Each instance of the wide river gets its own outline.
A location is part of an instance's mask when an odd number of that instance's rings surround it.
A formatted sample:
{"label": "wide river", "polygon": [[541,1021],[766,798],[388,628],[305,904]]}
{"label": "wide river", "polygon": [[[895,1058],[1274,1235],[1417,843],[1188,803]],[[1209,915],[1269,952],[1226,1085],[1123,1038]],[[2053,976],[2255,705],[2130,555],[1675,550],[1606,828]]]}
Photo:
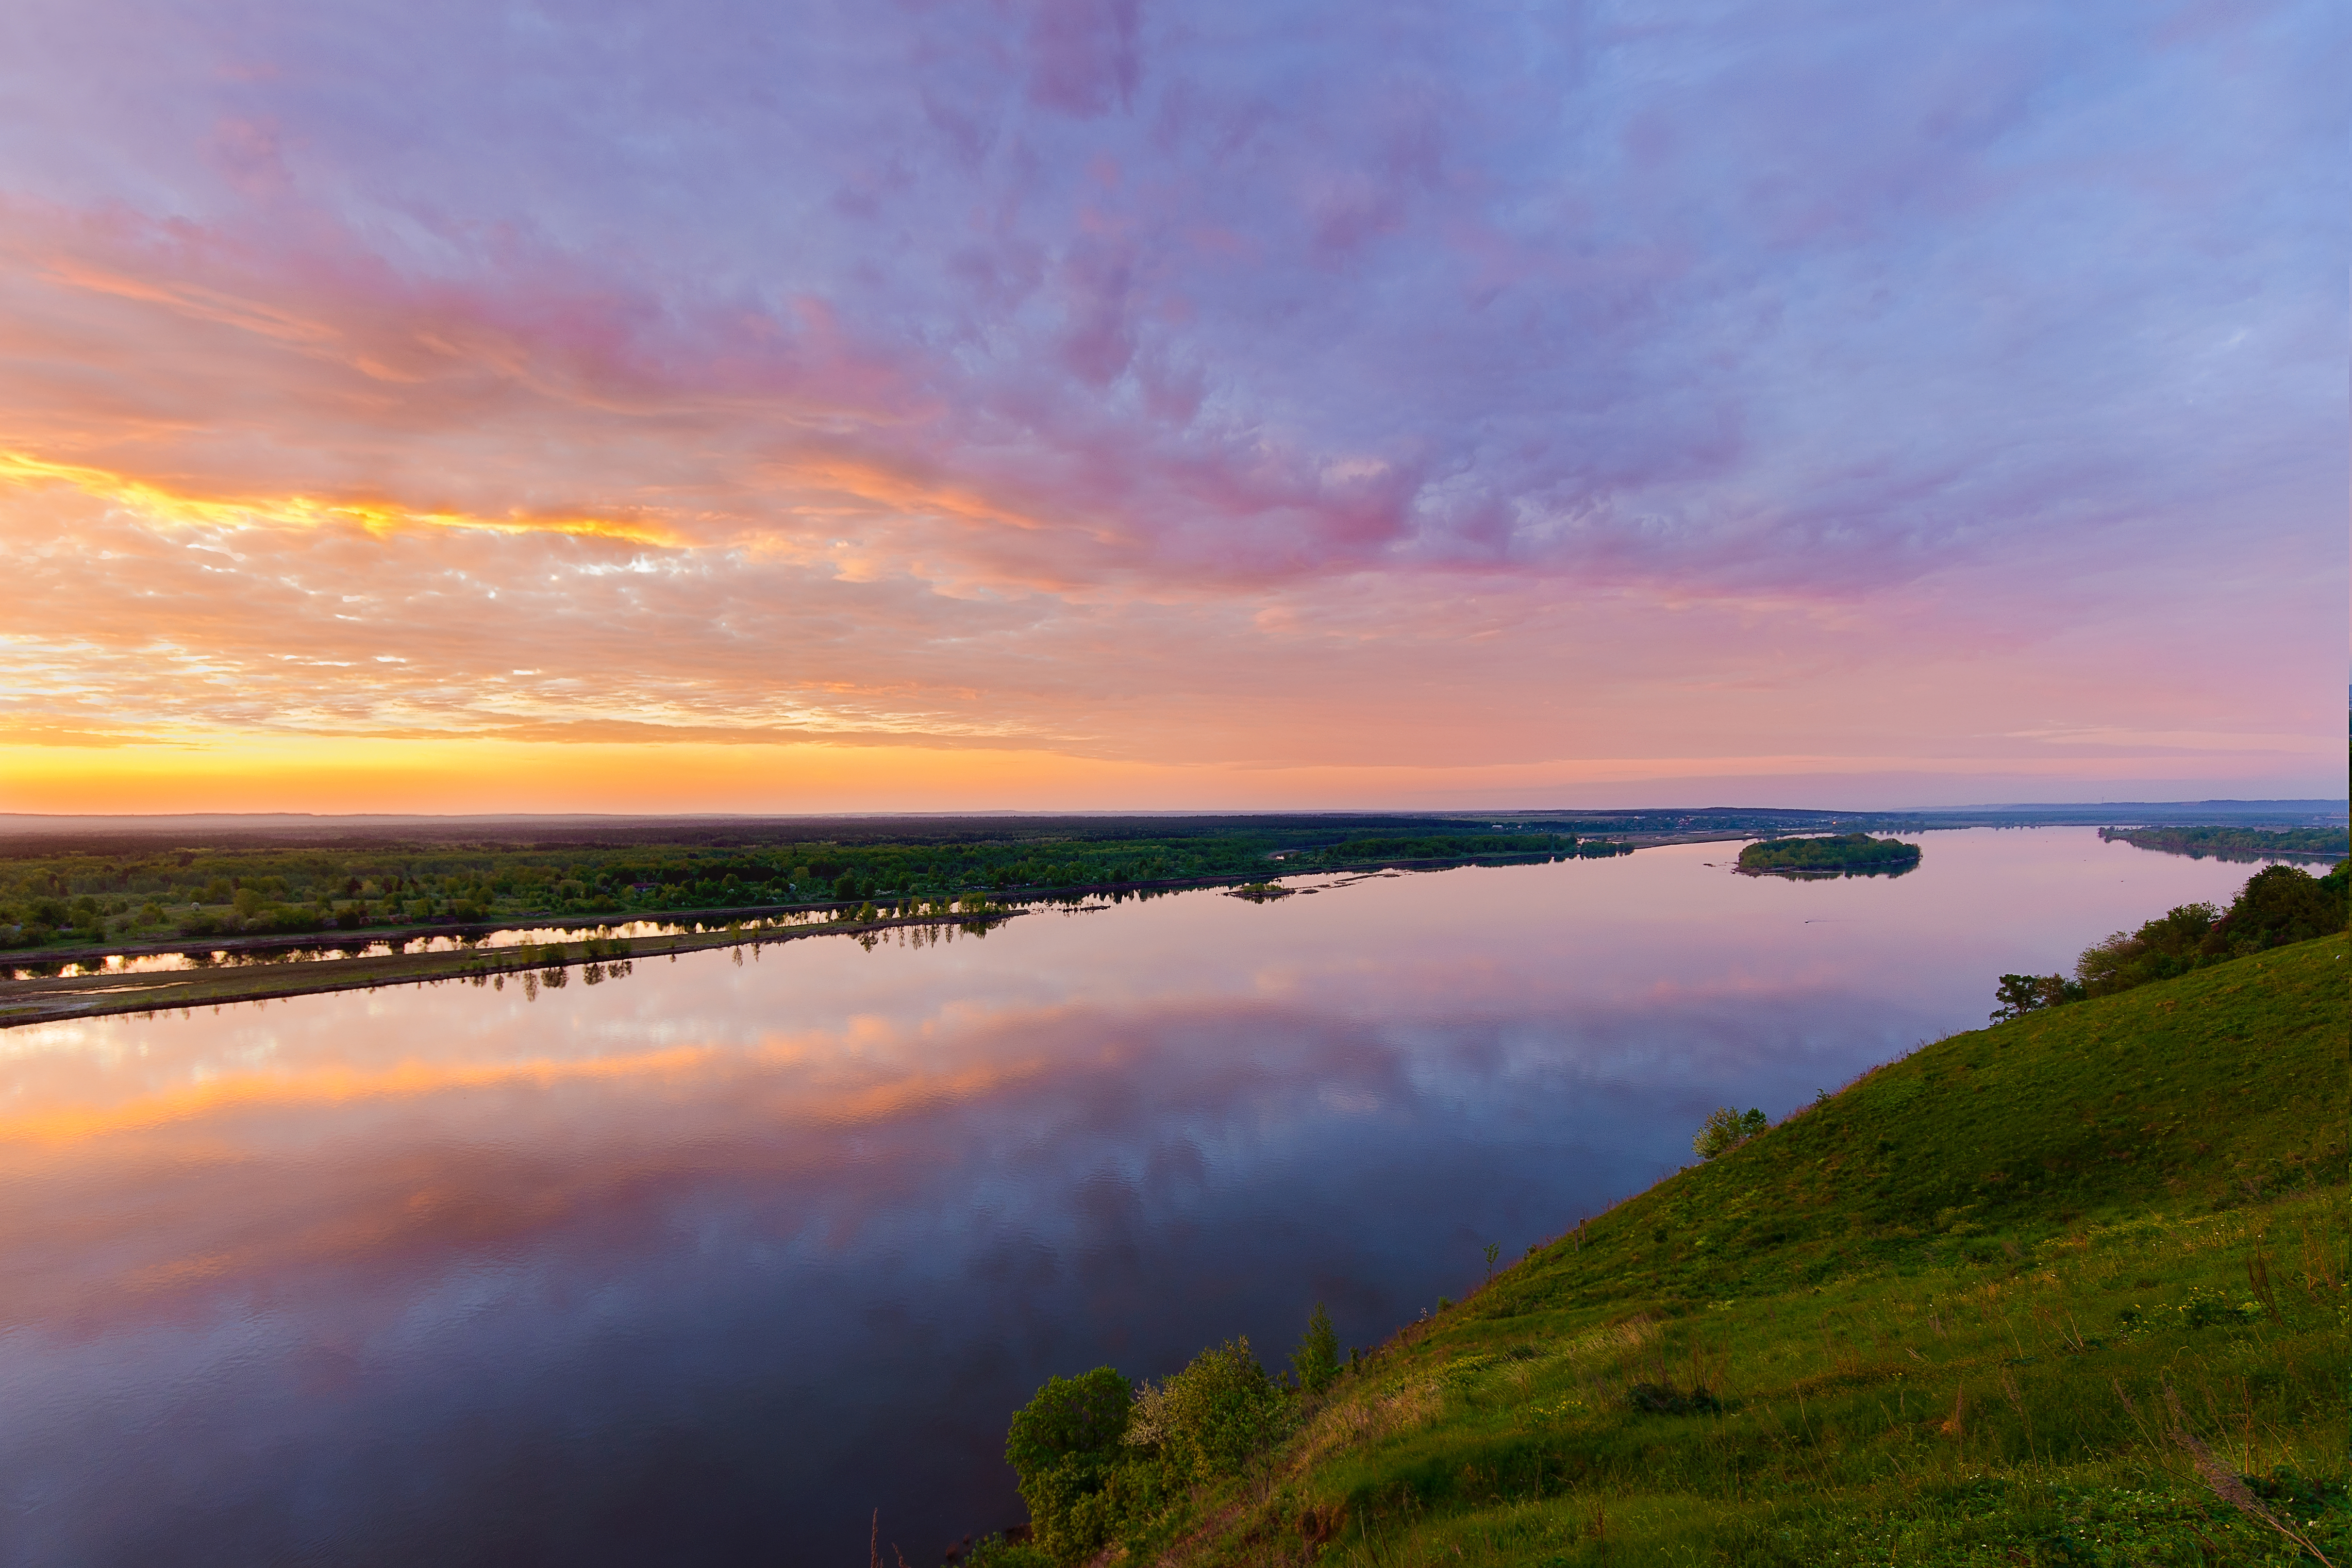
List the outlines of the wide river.
{"label": "wide river", "polygon": [[1691,1160],[1692,1131],[1719,1104],[1781,1113],[1921,1042],[1984,1022],[2000,973],[2067,968],[2084,945],[2189,900],[2225,901],[2254,868],[2145,853],[2079,828],[1932,833],[1920,868],[1898,879],[1793,882],[1731,875],[1736,845],[1681,845],[1609,860],[1305,882],[1319,891],[1261,905],[1202,891],[1087,912],[1031,912],[975,940],[806,940],[647,962],[598,984],[413,987],[7,1030],[0,1045],[0,1563],[78,1565],[859,1563],[872,1520],[920,1568],[957,1537],[1023,1517],[1001,1451],[1007,1417],[1047,1375],[1106,1363],[1154,1377],[1237,1333],[1278,1366],[1319,1299],[1349,1343],[1368,1345],[1504,1260]]}

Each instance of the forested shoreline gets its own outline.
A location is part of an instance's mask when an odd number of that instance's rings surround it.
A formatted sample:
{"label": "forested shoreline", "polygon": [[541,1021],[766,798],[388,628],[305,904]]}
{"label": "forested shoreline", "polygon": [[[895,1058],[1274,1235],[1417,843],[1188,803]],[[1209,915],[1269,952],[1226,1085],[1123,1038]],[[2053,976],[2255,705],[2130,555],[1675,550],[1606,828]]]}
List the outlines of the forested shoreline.
{"label": "forested shoreline", "polygon": [[1391,865],[1507,864],[1626,854],[1632,847],[1615,837],[1496,826],[1408,821],[1369,829],[1274,825],[1139,835],[1128,822],[1108,823],[1092,835],[1006,831],[858,843],[829,838],[729,844],[382,844],[350,848],[268,846],[24,855],[0,862],[0,949],[80,950],[100,946],[426,930],[493,930],[520,923],[615,921],[681,915],[958,903],[970,897],[1018,900],[1154,889]]}
{"label": "forested shoreline", "polygon": [[2343,827],[2255,828],[2242,826],[2166,826],[2125,828],[2102,827],[2101,840],[2124,842],[2145,849],[2189,857],[2252,860],[2269,857],[2316,860],[2341,860],[2352,852],[2352,836]]}

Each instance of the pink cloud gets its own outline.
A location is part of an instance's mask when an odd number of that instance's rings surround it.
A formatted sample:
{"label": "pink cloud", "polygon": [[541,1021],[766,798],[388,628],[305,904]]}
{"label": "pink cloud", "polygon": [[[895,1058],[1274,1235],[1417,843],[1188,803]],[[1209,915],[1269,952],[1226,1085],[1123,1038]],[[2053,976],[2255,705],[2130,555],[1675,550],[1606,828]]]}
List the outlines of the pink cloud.
{"label": "pink cloud", "polygon": [[[1307,9],[1156,12],[1121,3],[813,11],[797,32],[716,2],[655,31],[591,8],[527,41],[455,5],[194,21],[47,10],[39,46],[0,67],[56,157],[0,153],[0,450],[118,477],[89,490],[20,486],[5,524],[47,595],[8,626],[62,706],[18,714],[55,733],[104,733],[73,680],[145,723],[436,731],[791,728],[1073,747],[1081,754],[1364,763],[1402,726],[1479,759],[1736,754],[1997,752],[2022,731],[2189,733],[2255,670],[2316,669],[2341,656],[2341,386],[2335,246],[2292,196],[2329,143],[2312,11],[2252,12],[2189,45],[2121,11],[2101,48],[2030,9],[1994,7],[1926,49],[1900,17],[1833,11],[1792,32],[1761,10],[1634,30],[1591,18],[1332,17]],[[2315,675],[2247,732],[2332,729]],[[337,677],[375,660],[342,604],[424,661]],[[488,537],[488,527],[618,531],[641,542]],[[2214,658],[2181,657],[2179,626],[2213,626]],[[2200,570],[2222,525],[2238,578]],[[527,701],[482,685],[547,668]]]}

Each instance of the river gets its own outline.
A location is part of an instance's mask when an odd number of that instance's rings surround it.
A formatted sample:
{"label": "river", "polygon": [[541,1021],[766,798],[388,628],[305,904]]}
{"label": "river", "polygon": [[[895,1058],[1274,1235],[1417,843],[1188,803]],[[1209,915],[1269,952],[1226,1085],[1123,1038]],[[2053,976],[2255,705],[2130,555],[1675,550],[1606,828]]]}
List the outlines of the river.
{"label": "river", "polygon": [[0,1032],[0,1560],[12,1564],[856,1563],[878,1509],[883,1548],[927,1568],[952,1539],[1022,1517],[1001,1453],[1006,1417],[1046,1375],[1111,1363],[1134,1376],[1166,1373],[1204,1344],[1243,1333],[1279,1365],[1319,1299],[1347,1343],[1367,1345],[1525,1249],[1690,1160],[1690,1134],[1718,1104],[1782,1113],[1924,1040],[1983,1023],[1999,973],[2066,968],[2084,945],[2186,900],[2225,901],[2253,868],[2150,854],[2075,828],[1927,834],[1921,868],[1899,878],[1797,882],[1731,875],[1736,845],[1686,845],[1555,865],[1301,880],[1318,890],[1259,905],[1209,892],[1019,917],[983,935],[819,938],[645,962],[596,984],[420,986]]}

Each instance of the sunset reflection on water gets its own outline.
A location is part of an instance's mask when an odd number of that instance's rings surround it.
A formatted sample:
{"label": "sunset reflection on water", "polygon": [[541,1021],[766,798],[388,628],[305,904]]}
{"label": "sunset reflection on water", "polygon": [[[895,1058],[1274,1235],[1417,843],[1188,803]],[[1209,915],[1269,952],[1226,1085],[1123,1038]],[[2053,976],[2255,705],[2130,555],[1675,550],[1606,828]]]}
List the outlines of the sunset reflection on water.
{"label": "sunset reflection on water", "polygon": [[1040,912],[941,943],[821,938],[638,962],[626,977],[536,991],[450,984],[0,1032],[0,1447],[10,1563],[854,1561],[874,1508],[913,1563],[961,1534],[1020,1517],[1000,1455],[1006,1415],[1046,1375],[1110,1361],[1133,1375],[1168,1372],[1205,1342],[1245,1332],[1276,1362],[1319,1298],[1349,1342],[1366,1344],[1478,1277],[1487,1242],[1509,1258],[1688,1159],[1690,1131],[1720,1103],[1782,1112],[1918,1041],[1982,1022],[1999,973],[2059,968],[2096,938],[2189,899],[2226,899],[2252,868],[2174,859],[2058,829],[1934,834],[1915,876],[1800,884],[1731,876],[1732,845],[1675,846],[1614,860],[1365,879],[1260,906],[1201,892],[1089,913]]}

